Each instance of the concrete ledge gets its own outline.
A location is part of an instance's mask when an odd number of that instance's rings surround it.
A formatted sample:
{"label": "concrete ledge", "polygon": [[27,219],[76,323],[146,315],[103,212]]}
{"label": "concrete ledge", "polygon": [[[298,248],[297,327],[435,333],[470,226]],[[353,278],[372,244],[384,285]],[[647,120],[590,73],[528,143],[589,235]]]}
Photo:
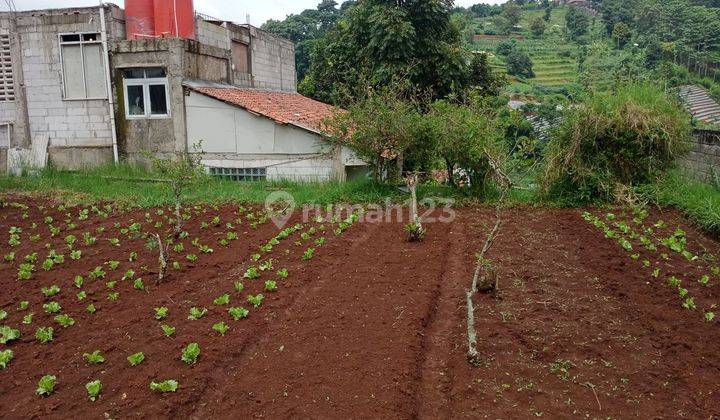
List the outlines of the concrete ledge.
{"label": "concrete ledge", "polygon": [[50,147],[48,153],[49,163],[58,169],[75,170],[86,168],[91,168],[113,163],[113,151],[112,146],[92,146],[90,147]]}

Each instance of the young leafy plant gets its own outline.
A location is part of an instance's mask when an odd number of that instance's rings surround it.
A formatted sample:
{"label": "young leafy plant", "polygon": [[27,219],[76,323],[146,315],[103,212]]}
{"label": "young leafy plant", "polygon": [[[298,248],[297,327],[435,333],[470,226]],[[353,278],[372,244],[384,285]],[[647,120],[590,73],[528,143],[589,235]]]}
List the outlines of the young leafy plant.
{"label": "young leafy plant", "polygon": [[59,315],[54,318],[56,322],[57,322],[64,328],[66,328],[75,324],[75,323],[74,319],[69,316],[65,314],[61,315]]}
{"label": "young leafy plant", "polygon": [[44,309],[46,313],[52,314],[59,313],[62,309],[61,305],[57,302],[53,301],[43,305],[43,309]]}
{"label": "young leafy plant", "polygon": [[241,307],[233,307],[228,309],[228,313],[232,316],[235,321],[237,321],[241,319],[247,318],[250,312],[246,309]]}
{"label": "young leafy plant", "polygon": [[95,308],[94,304],[90,303],[86,308],[86,311],[91,314],[94,314],[96,312],[96,308]]}
{"label": "young leafy plant", "polygon": [[253,305],[253,307],[257,308],[260,306],[264,299],[264,295],[263,294],[259,294],[254,296],[250,294],[247,298],[248,302]]}
{"label": "young leafy plant", "polygon": [[235,290],[238,292],[242,292],[244,289],[244,285],[242,282],[238,281],[237,280],[234,284]]}
{"label": "young leafy plant", "polygon": [[96,401],[102,389],[102,384],[100,380],[96,380],[90,382],[85,385],[89,397],[92,402]]}
{"label": "young leafy plant", "polygon": [[150,385],[150,389],[153,391],[162,393],[175,392],[180,384],[175,380],[165,380],[165,381],[157,383],[153,381]]}
{"label": "young leafy plant", "polygon": [[190,313],[187,319],[195,321],[200,319],[209,311],[205,308],[200,309],[196,307],[193,307],[190,309]]}
{"label": "young leafy plant", "polygon": [[177,329],[168,325],[164,324],[165,325],[161,325],[161,329],[162,329],[166,337],[171,337],[175,332],[176,330]]}
{"label": "young leafy plant", "polygon": [[304,253],[302,257],[302,260],[306,260],[304,261],[310,260],[313,258],[315,250],[314,248],[308,248]]}
{"label": "young leafy plant", "polygon": [[133,284],[134,288],[138,290],[145,290],[145,287],[142,278],[139,278],[135,280]]}
{"label": "young leafy plant", "polygon": [[30,313],[23,316],[22,324],[28,325],[32,323],[34,314],[33,313]]}
{"label": "young leafy plant", "polygon": [[56,285],[54,285],[47,287],[43,287],[41,290],[44,296],[48,298],[52,297],[56,295],[61,291],[60,287]]}
{"label": "young leafy plant", "polygon": [[200,346],[196,343],[190,343],[182,352],[181,360],[187,364],[195,364],[199,358],[200,352]]}
{"label": "young leafy plant", "polygon": [[20,331],[16,329],[13,329],[7,326],[2,326],[0,329],[0,344],[4,345],[20,338]]}
{"label": "young leafy plant", "polygon": [[0,352],[0,370],[7,368],[7,366],[14,357],[14,354],[12,350],[8,349]]}
{"label": "young leafy plant", "polygon": [[276,273],[278,277],[282,279],[286,279],[288,277],[289,273],[287,269],[285,268],[278,270],[277,273]]}
{"label": "young leafy plant", "polygon": [[105,358],[101,355],[100,350],[96,350],[92,353],[85,353],[84,352],[83,357],[88,363],[93,364],[101,364],[105,362]]}
{"label": "young leafy plant", "polygon": [[277,289],[277,285],[276,281],[272,280],[269,280],[265,282],[265,291],[272,292],[276,291]]}
{"label": "young leafy plant", "polygon": [[37,340],[41,343],[45,344],[53,341],[54,328],[50,327],[41,327],[36,330],[35,336]]}
{"label": "young leafy plant", "polygon": [[41,396],[48,396],[52,394],[54,390],[57,380],[56,376],[52,375],[45,375],[40,379],[36,393]]}
{"label": "young leafy plant", "polygon": [[229,327],[223,322],[218,322],[220,323],[215,323],[212,327],[213,330],[217,332],[222,336],[226,334],[229,329]]}
{"label": "young leafy plant", "polygon": [[214,305],[219,306],[228,305],[230,301],[230,296],[229,294],[225,294],[213,300]]}
{"label": "young leafy plant", "polygon": [[142,352],[138,352],[127,357],[128,362],[129,362],[132,367],[136,366],[140,364],[145,360],[145,356]]}
{"label": "young leafy plant", "polygon": [[155,313],[155,317],[157,320],[161,320],[167,318],[168,314],[168,310],[169,311],[167,307],[156,307],[158,308],[154,308]]}
{"label": "young leafy plant", "polygon": [[244,278],[251,279],[256,279],[260,277],[260,275],[259,271],[257,267],[249,267],[244,275]]}

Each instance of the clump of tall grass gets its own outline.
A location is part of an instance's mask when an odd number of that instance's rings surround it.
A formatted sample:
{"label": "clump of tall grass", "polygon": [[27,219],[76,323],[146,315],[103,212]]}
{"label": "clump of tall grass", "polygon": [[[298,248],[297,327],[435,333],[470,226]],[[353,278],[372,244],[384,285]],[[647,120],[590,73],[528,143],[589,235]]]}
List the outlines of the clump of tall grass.
{"label": "clump of tall grass", "polygon": [[547,149],[547,163],[540,177],[541,190],[544,196],[555,200],[576,203],[598,202],[611,200],[618,184],[627,185],[640,185],[653,182],[657,176],[672,167],[677,158],[687,152],[687,141],[691,135],[690,118],[677,102],[666,95],[660,88],[647,84],[636,84],[621,87],[617,91],[596,94],[577,106],[567,109],[562,123],[555,131]]}

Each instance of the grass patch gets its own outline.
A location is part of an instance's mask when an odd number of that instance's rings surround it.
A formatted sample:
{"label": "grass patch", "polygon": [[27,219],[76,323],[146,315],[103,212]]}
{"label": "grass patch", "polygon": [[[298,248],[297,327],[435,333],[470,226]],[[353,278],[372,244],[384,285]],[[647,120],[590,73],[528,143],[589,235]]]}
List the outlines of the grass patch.
{"label": "grass patch", "polygon": [[680,170],[673,170],[657,183],[644,189],[645,194],[662,206],[670,206],[681,210],[692,222],[705,231],[716,236],[720,236],[720,191],[717,187],[694,180]]}
{"label": "grass patch", "polygon": [[[171,204],[173,200],[168,184],[161,181],[162,177],[156,173],[131,165],[109,166],[81,171],[61,171],[46,169],[36,176],[24,176],[20,177],[0,176],[0,190],[7,192],[21,192],[42,193],[64,201],[82,204],[104,201],[123,202],[144,207],[150,207]],[[297,204],[372,203],[382,203],[387,197],[395,202],[405,200],[408,196],[393,185],[375,183],[369,180],[352,181],[344,183],[336,182],[310,183],[283,181],[275,182],[241,182],[221,180],[208,177],[195,186],[186,194],[185,199],[191,202],[223,203],[227,202],[256,204],[263,203],[268,195],[275,191],[285,191],[293,196]],[[441,197],[453,197],[456,193],[454,189],[441,186],[423,186],[418,189],[420,197],[436,196]]]}

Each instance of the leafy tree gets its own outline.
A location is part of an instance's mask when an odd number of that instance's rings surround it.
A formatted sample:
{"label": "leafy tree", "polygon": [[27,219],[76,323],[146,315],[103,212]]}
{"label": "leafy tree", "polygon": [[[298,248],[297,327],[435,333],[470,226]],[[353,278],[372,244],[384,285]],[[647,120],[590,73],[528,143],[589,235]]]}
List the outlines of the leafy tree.
{"label": "leafy tree", "polygon": [[550,21],[552,14],[552,8],[548,3],[548,5],[544,7],[544,9],[543,20],[547,22]]}
{"label": "leafy tree", "polygon": [[631,35],[631,29],[626,23],[622,22],[618,22],[615,26],[612,33],[612,37],[616,44],[617,48],[623,48],[627,43],[630,39]]}
{"label": "leafy tree", "polygon": [[496,52],[498,55],[505,56],[509,55],[511,52],[517,48],[517,41],[514,39],[510,39],[508,40],[504,40],[499,43],[496,48]]}
{"label": "leafy tree", "polygon": [[468,9],[478,18],[483,18],[488,17],[495,16],[502,13],[502,7],[499,5],[491,5],[483,3],[475,4]]}
{"label": "leafy tree", "polygon": [[413,144],[416,138],[416,131],[421,117],[415,103],[402,98],[395,89],[386,86],[376,90],[369,90],[364,97],[348,107],[347,112],[339,113],[328,123],[333,140],[337,143],[350,147],[362,158],[371,163],[375,180],[380,181],[384,174],[393,174],[397,179],[404,165],[403,159],[406,152]]}
{"label": "leafy tree", "polygon": [[535,38],[541,38],[544,33],[546,29],[546,22],[542,17],[537,17],[532,20],[530,24],[530,28],[532,33]]}
{"label": "leafy tree", "polygon": [[508,19],[501,15],[496,15],[493,20],[493,24],[498,32],[503,35],[509,35],[513,28],[513,26]]}
{"label": "leafy tree", "polygon": [[605,26],[605,31],[607,35],[611,35],[616,25],[621,22],[630,25],[633,21],[634,12],[632,3],[625,0],[603,0],[602,4],[600,7],[600,11],[603,22]]}
{"label": "leafy tree", "polygon": [[575,7],[570,7],[565,17],[568,33],[572,39],[576,41],[583,36],[588,34],[590,21],[588,15]]}
{"label": "leafy tree", "polygon": [[296,68],[298,80],[302,80],[310,67],[311,53],[316,41],[324,36],[338,21],[355,1],[345,1],[338,10],[336,0],[324,0],[314,9],[308,9],[298,14],[290,15],[284,20],[269,20],[263,25],[262,29],[292,41],[296,44]]}
{"label": "leafy tree", "polygon": [[533,69],[533,63],[528,53],[516,48],[509,53],[506,58],[507,70],[509,74],[524,77],[534,77],[535,75]]}
{"label": "leafy tree", "polygon": [[311,71],[314,95],[318,99],[328,102],[343,104],[362,87],[388,85],[395,77],[402,76],[413,86],[422,91],[430,92],[433,97],[442,97],[451,92],[454,86],[466,84],[469,61],[468,53],[461,47],[461,33],[450,21],[451,0],[407,0],[402,2],[386,0],[365,0],[350,8],[344,17],[314,49]]}
{"label": "leafy tree", "polygon": [[490,150],[494,151],[502,149],[501,145],[503,129],[498,125],[495,111],[489,105],[487,101],[474,97],[466,104],[459,104],[441,100],[433,103],[424,119],[424,127],[435,140],[437,155],[444,161],[449,177],[450,184],[454,186],[458,184],[454,174],[456,169],[462,169],[468,178],[466,181],[477,190],[484,188],[488,173],[490,169],[486,151]]}
{"label": "leafy tree", "polygon": [[505,4],[503,10],[502,15],[508,22],[511,27],[517,26],[521,20],[522,16],[522,9],[517,3],[513,2],[509,2]]}
{"label": "leafy tree", "polygon": [[493,72],[492,68],[489,62],[487,53],[475,53],[471,64],[470,81],[470,85],[474,91],[483,96],[498,96],[503,88],[507,83],[506,79],[503,75]]}

